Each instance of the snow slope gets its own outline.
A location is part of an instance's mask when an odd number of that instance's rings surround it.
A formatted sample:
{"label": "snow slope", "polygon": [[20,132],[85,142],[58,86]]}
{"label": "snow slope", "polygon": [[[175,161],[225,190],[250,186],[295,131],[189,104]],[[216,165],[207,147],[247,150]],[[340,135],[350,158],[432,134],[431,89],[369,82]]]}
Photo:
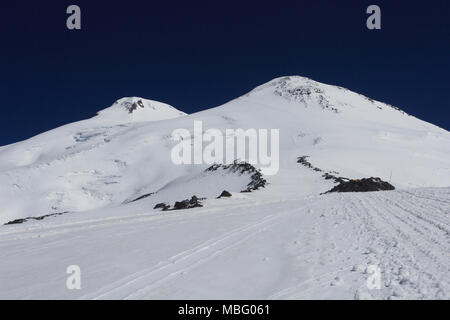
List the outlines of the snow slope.
{"label": "snow slope", "polygon": [[128,122],[157,121],[170,119],[186,115],[185,113],[180,111],[169,105],[159,102],[136,97],[128,97],[117,100],[111,107],[99,111],[97,117],[100,121],[121,123]]}
{"label": "snow slope", "polygon": [[[231,198],[208,200],[205,208],[153,213],[144,203],[136,202],[122,208],[96,210],[82,215],[74,214],[0,228],[0,299],[39,299],[214,299],[450,299],[449,271],[450,261],[448,253],[450,241],[449,232],[450,188],[429,188],[388,192],[333,194],[282,201],[270,199],[268,189],[255,193],[235,195]],[[81,290],[67,290],[65,286],[67,277],[66,268],[70,265],[78,265],[81,269]],[[381,270],[381,289],[369,289],[366,284],[368,278],[367,267],[376,264]]]}
{"label": "snow slope", "polygon": [[[177,142],[170,136],[174,129],[185,128],[193,131],[193,120],[202,120],[204,129],[253,128],[280,129],[280,169],[278,174],[268,178],[276,188],[290,184],[291,194],[324,192],[331,186],[315,175],[300,186],[297,179],[308,179],[298,170],[297,157],[307,155],[314,166],[351,178],[377,176],[399,187],[431,187],[448,186],[450,179],[450,135],[447,131],[408,115],[393,107],[370,99],[342,88],[323,84],[301,77],[285,77],[276,79],[255,89],[246,95],[221,106],[188,116],[168,105],[139,98],[123,98],[91,119],[63,126],[32,138],[0,149],[0,200],[3,209],[0,215],[0,223],[19,218],[69,211],[81,211],[117,205],[140,196],[157,191],[174,181],[189,175],[200,174],[207,166],[195,165],[174,165],[170,158],[170,151]],[[202,197],[206,188],[198,183],[184,190]],[[276,196],[289,197],[289,192],[283,190]],[[217,186],[213,192],[219,192],[221,187]]]}
{"label": "snow slope", "polygon": [[[296,76],[277,78],[224,105],[189,115],[165,104],[140,98],[122,98],[90,119],[66,125],[21,142],[0,148],[0,224],[21,218],[68,212],[62,215],[16,225],[0,226],[0,298],[7,298],[383,298],[449,298],[448,272],[449,230],[450,132],[409,115],[399,109],[339,87],[322,84],[306,78]],[[174,165],[171,160],[171,150],[178,143],[171,135],[174,129],[184,128],[192,131],[194,120],[203,120],[203,129],[280,129],[280,166],[278,174],[264,177],[268,183],[266,188],[250,193],[240,193],[251,180],[250,175],[219,170],[215,172],[204,171],[209,165]],[[296,162],[299,156],[309,156],[308,161],[323,171],[350,178],[377,176],[395,185],[398,191],[362,194],[319,194],[334,187],[333,181],[324,179],[321,174]],[[151,209],[161,201],[172,203],[193,196],[206,197],[203,208],[166,212]],[[65,268],[72,263],[83,269],[83,290],[73,291],[65,289]],[[383,289],[370,291],[365,284],[367,265],[378,265],[382,271]],[[223,189],[233,193],[230,199],[215,199]]]}

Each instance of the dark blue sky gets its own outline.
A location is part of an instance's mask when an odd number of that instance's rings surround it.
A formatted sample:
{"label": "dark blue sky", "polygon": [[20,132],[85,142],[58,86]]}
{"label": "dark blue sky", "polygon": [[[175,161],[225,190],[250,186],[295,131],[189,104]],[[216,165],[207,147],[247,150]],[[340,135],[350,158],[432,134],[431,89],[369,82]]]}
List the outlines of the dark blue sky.
{"label": "dark blue sky", "polygon": [[[165,102],[189,113],[216,106],[247,92],[256,86],[281,75],[303,75],[318,81],[343,86],[373,98],[393,104],[416,116],[450,130],[450,77],[449,73],[450,33],[450,3],[446,0],[410,1],[324,1],[320,0],[272,1],[161,1],[40,0],[5,2],[0,3],[0,64],[1,68],[0,105],[0,145],[15,142],[64,124],[93,116],[95,112],[110,105],[118,98],[125,96],[139,96]],[[365,27],[366,9],[369,4],[378,4],[382,11],[382,30],[372,32]],[[80,5],[82,13],[82,31],[69,31],[66,27],[66,7],[71,4]]]}

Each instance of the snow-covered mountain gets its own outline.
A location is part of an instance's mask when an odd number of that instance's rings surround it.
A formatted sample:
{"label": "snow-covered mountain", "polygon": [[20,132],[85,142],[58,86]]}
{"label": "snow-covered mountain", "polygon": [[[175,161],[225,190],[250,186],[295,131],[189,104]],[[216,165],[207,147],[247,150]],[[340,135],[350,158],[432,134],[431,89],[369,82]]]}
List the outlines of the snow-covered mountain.
{"label": "snow-covered mountain", "polygon": [[133,122],[156,121],[170,119],[185,115],[187,114],[184,113],[167,104],[159,102],[136,97],[127,97],[118,100],[110,107],[98,112],[97,118],[101,121],[106,122],[118,122],[116,123]]}
{"label": "snow-covered mountain", "polygon": [[[305,193],[316,194],[327,190],[329,184],[299,168],[296,159],[307,154],[310,162],[326,171],[335,171],[344,177],[355,178],[377,176],[399,187],[431,187],[448,186],[450,179],[450,133],[409,115],[398,109],[339,87],[326,85],[301,77],[285,77],[276,79],[253,90],[246,95],[215,108],[189,115],[165,104],[140,98],[123,98],[91,119],[70,124],[0,149],[0,200],[3,209],[0,215],[0,223],[19,218],[69,211],[82,211],[108,206],[116,206],[140,196],[169,188],[179,190],[175,195],[165,191],[166,196],[153,196],[151,205],[159,201],[172,201],[195,194],[199,196],[210,197],[229,187],[238,192],[243,186],[239,184],[233,188],[222,179],[188,178],[199,175],[207,167],[195,165],[174,165],[170,158],[170,150],[176,143],[170,135],[177,128],[193,129],[193,120],[203,120],[203,129],[216,128],[224,131],[228,128],[280,128],[280,171],[276,176],[268,177],[274,191],[288,185],[293,194]],[[285,190],[274,196],[289,197]]]}
{"label": "snow-covered mountain", "polygon": [[[340,87],[323,84],[303,77],[294,76],[275,79],[254,89],[247,94],[218,107],[188,115],[166,104],[141,98],[122,98],[90,119],[66,125],[23,141],[0,148],[0,223],[30,217],[68,213],[54,218],[0,227],[0,253],[15,257],[0,269],[0,296],[38,297],[41,291],[46,298],[56,291],[60,297],[109,298],[190,297],[248,298],[367,297],[449,297],[448,281],[441,280],[448,270],[449,227],[450,133],[391,106]],[[176,165],[171,160],[171,150],[178,143],[171,134],[178,128],[193,130],[194,121],[203,121],[203,129],[280,129],[279,170],[276,175],[264,176],[266,187],[251,193],[240,193],[252,183],[252,173],[221,167],[217,170],[207,170],[208,164]],[[20,276],[13,267],[31,257],[15,254],[16,245],[34,254],[54,236],[61,240],[60,245],[71,252],[65,235],[80,237],[74,244],[82,252],[69,259],[56,242],[46,251],[48,258],[36,260],[35,268],[42,268],[58,255],[60,268],[66,263],[85,264],[88,287],[83,293],[60,290],[25,291],[32,279],[10,282]],[[376,195],[320,195],[337,183],[324,177],[323,172],[349,178],[379,177],[395,186],[397,190]],[[383,275],[393,286],[371,295],[362,289],[366,263],[379,264],[385,268]],[[194,195],[203,199],[204,208],[165,213],[152,209],[159,202],[173,203]],[[177,276],[178,271],[186,285],[172,289],[155,285]],[[232,251],[243,242],[248,255],[235,254],[215,260],[217,252]],[[422,272],[423,263],[432,264],[422,285],[412,283],[416,273]],[[244,273],[232,280],[228,276],[240,274],[234,269],[255,262],[254,274]],[[113,269],[103,278],[96,278],[95,272],[106,260]],[[328,296],[321,289],[323,276],[336,290]],[[320,168],[320,172],[298,163],[298,157],[306,157],[313,168]],[[47,279],[64,278],[53,266]],[[102,245],[103,260],[94,254],[96,242]],[[232,192],[230,199],[214,199],[224,190]],[[132,254],[144,250],[141,243],[148,243],[150,251],[140,256]],[[274,283],[260,280],[270,273],[275,278]],[[194,269],[202,261],[208,261],[208,267]],[[271,242],[264,237],[265,229],[269,231]],[[351,275],[344,281],[340,270]],[[412,255],[410,261],[405,259],[405,251]],[[423,260],[415,260],[414,249]],[[214,274],[214,286],[208,286]],[[439,279],[441,287],[432,287]],[[167,268],[160,267],[167,258]],[[181,270],[170,263],[180,263]],[[364,269],[357,278],[358,267]],[[9,285],[2,289],[1,280]],[[151,236],[144,228],[154,230]],[[281,269],[289,276],[281,277]],[[168,245],[157,248],[162,241]],[[52,284],[40,284],[51,289]],[[302,293],[307,287],[311,294]]]}

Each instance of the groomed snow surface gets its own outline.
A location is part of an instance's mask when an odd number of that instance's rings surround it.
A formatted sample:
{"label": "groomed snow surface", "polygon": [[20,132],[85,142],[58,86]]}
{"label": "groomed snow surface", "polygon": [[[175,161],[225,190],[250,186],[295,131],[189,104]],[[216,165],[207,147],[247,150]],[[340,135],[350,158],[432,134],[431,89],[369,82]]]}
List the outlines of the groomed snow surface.
{"label": "groomed snow surface", "polygon": [[[238,199],[228,198],[210,200],[204,208],[157,213],[134,204],[125,210],[117,209],[93,212],[84,217],[74,214],[39,222],[30,222],[22,225],[3,227],[0,233],[1,285],[0,298],[115,299],[444,299],[450,298],[449,267],[449,236],[450,188],[439,188],[386,192],[333,194],[286,201],[270,201],[254,194],[239,195]],[[82,290],[66,290],[66,267],[75,264],[81,267]],[[369,290],[367,286],[367,268],[370,264],[380,267],[382,288]]]}
{"label": "groomed snow surface", "polygon": [[[450,299],[450,293],[450,185],[450,132],[406,114],[396,108],[341,88],[323,84],[301,77],[283,77],[272,81],[227,104],[191,115],[187,115],[166,104],[140,98],[123,98],[91,119],[60,127],[27,140],[0,148],[0,224],[24,218],[67,212],[40,220],[28,220],[23,224],[0,225],[0,298],[5,299],[386,299]],[[204,172],[208,165],[173,165],[169,153],[176,143],[170,133],[177,128],[193,129],[193,120],[202,121],[204,128],[232,129],[237,128],[280,129],[280,168],[278,174],[264,177],[268,183],[265,188],[248,193],[240,193],[250,181],[250,177],[222,170]],[[395,191],[321,194],[336,185],[321,176],[325,172],[349,178],[379,177],[397,187]],[[152,210],[155,204],[163,201],[170,204],[193,196],[206,197],[201,208],[171,211]],[[81,290],[70,290],[66,288],[67,268],[70,264],[81,267]],[[381,289],[374,289],[366,284],[374,265],[380,270]],[[323,172],[318,172],[297,163],[297,158],[303,156]],[[215,199],[224,190],[231,191],[232,198]]]}

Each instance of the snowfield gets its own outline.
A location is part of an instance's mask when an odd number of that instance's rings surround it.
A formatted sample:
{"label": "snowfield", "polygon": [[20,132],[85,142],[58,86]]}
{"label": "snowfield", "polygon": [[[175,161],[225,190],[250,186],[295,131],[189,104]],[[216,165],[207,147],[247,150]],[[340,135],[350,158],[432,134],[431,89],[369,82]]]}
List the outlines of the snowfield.
{"label": "snowfield", "polygon": [[[205,208],[156,213],[136,203],[123,208],[62,216],[41,222],[31,222],[20,225],[3,227],[0,233],[1,283],[0,298],[37,299],[47,298],[62,299],[310,299],[450,299],[449,266],[449,237],[450,187],[385,192],[333,194],[321,196],[309,196],[299,200],[273,201],[267,200],[264,195],[248,194],[233,198],[209,200]],[[82,272],[81,290],[66,290],[66,267],[74,264],[79,265]],[[378,265],[381,271],[382,288],[369,290],[366,283],[369,276],[366,271],[369,265]]]}
{"label": "snowfield", "polygon": [[[450,156],[450,132],[406,114],[399,109],[339,87],[327,85],[302,77],[285,77],[275,79],[224,105],[189,115],[163,103],[134,97],[121,99],[92,118],[60,127],[24,141],[0,148],[0,299],[360,299],[450,299],[450,293]],[[267,187],[247,193],[241,193],[252,180],[251,174],[225,170],[207,171],[208,165],[175,165],[171,160],[171,150],[177,143],[170,134],[177,128],[192,130],[194,120],[203,122],[204,129],[280,129],[280,161],[278,174],[264,177]],[[324,172],[352,179],[378,177],[395,185],[396,191],[322,194],[337,184],[323,177]],[[201,208],[171,211],[154,210],[155,203],[172,203],[194,196],[206,197]],[[81,270],[81,290],[68,290],[66,268],[77,264]],[[380,288],[368,286],[374,267],[379,271]],[[305,156],[319,172],[298,163],[297,158]],[[23,223],[2,225],[15,220],[50,215],[42,220],[29,219]],[[232,193],[230,198],[216,198],[224,189]]]}

